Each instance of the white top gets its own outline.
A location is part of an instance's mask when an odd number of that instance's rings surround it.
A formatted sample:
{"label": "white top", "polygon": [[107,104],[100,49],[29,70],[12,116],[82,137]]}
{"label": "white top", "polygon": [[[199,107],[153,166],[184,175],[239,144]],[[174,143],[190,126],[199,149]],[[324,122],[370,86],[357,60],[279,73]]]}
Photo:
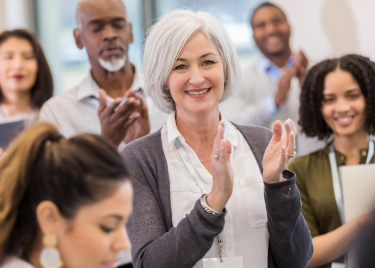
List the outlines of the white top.
{"label": "white top", "polygon": [[[242,135],[230,122],[226,121],[228,128],[228,138],[232,144],[231,164],[233,169],[234,177],[234,187],[232,195],[226,206],[228,212],[225,219],[225,225],[223,233],[224,241],[223,257],[243,256],[244,267],[253,268],[267,268],[269,235],[267,227],[267,216],[264,197],[264,185],[261,173],[255,158],[248,144]],[[213,180],[212,176],[203,165],[194,151],[186,143],[184,138],[177,129],[174,112],[167,118],[167,125],[162,129],[161,134],[163,149],[167,162],[169,175],[171,196],[172,218],[173,226],[176,226],[193,208],[196,201],[201,197],[201,191],[186,167],[174,145],[175,140],[178,136],[199,177],[203,183],[206,189],[210,192],[212,188]],[[215,238],[213,245],[204,258],[219,258],[219,252],[217,239]],[[193,267],[196,268],[202,268],[202,259]]]}
{"label": "white top", "polygon": [[[90,72],[81,84],[62,94],[52,98],[45,103],[42,108],[39,116],[41,120],[49,121],[55,124],[66,138],[83,133],[101,134],[101,127],[99,117],[97,113],[100,104],[98,91],[99,87],[93,78]],[[155,131],[164,126],[168,115],[162,112],[153,105],[151,99],[147,98],[145,103],[147,104],[151,128],[151,132]],[[141,90],[143,85],[143,79],[142,74],[135,69],[134,78],[131,89],[136,92]],[[112,98],[108,97],[108,102],[113,102]]]}
{"label": "white top", "polygon": [[17,257],[13,256],[14,257],[8,257],[5,261],[0,267],[1,268],[36,268],[27,262]]}
{"label": "white top", "polygon": [[23,114],[16,115],[8,117],[4,117],[3,113],[1,109],[1,104],[0,106],[0,120],[4,120],[2,119],[8,120],[6,119],[13,120],[18,120],[18,118],[24,118],[30,122],[34,122],[36,121],[38,117],[37,116],[37,112],[36,114],[35,109],[32,108],[30,114],[27,113]]}

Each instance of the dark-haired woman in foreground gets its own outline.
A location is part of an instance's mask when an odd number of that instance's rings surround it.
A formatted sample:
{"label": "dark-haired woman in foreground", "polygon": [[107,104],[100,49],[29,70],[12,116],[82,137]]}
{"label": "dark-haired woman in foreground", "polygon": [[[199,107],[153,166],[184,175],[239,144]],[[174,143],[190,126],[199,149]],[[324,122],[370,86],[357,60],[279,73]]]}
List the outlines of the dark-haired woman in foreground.
{"label": "dark-haired woman in foreground", "polygon": [[13,142],[5,156],[0,162],[0,268],[50,268],[115,267],[119,251],[129,249],[129,243],[125,228],[125,224],[131,212],[133,192],[129,172],[118,152],[101,136],[86,134],[67,139],[61,138],[56,128],[48,123],[36,123],[24,132]]}
{"label": "dark-haired woman in foreground", "polygon": [[[313,238],[314,252],[308,267],[331,267],[332,261],[341,262],[345,261],[343,255],[347,252],[366,222],[369,216],[365,215],[343,225],[340,217],[342,202],[336,192],[340,190],[337,182],[337,167],[344,165],[354,165],[370,163],[374,163],[373,150],[373,142],[369,136],[375,134],[375,63],[364,57],[357,55],[347,55],[340,58],[326,60],[313,67],[308,73],[301,92],[300,119],[299,123],[307,136],[325,139],[333,138],[331,142],[323,149],[293,160],[289,165],[289,169],[296,173],[298,186],[303,204],[302,211]],[[330,151],[332,156],[330,161]]]}

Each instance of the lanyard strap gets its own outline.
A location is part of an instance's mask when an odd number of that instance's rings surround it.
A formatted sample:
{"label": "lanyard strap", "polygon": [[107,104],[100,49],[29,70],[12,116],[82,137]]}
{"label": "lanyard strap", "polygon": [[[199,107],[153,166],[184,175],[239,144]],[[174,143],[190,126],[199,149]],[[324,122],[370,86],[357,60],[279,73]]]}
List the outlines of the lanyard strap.
{"label": "lanyard strap", "polygon": [[[179,138],[177,137],[175,140],[175,146],[183,161],[189,172],[193,178],[203,194],[208,194],[208,192],[199,177],[195,170],[191,161],[188,155]],[[219,252],[220,258],[220,262],[223,262],[222,257],[222,251],[224,243],[222,233],[220,233],[217,238],[218,240]],[[226,123],[224,120],[224,130],[223,139],[226,140],[228,139],[228,128]]]}
{"label": "lanyard strap", "polygon": [[[329,158],[330,162],[332,176],[334,192],[335,197],[342,224],[344,224],[344,212],[343,207],[342,192],[340,180],[338,172],[337,164],[335,154],[333,142],[332,141],[330,148]],[[369,141],[369,146],[368,153],[366,161],[366,164],[369,164],[374,154],[374,143],[370,138]]]}
{"label": "lanyard strap", "polygon": [[188,155],[187,155],[186,151],[181,142],[179,138],[177,137],[175,141],[175,146],[183,161],[189,172],[193,178],[203,194],[208,194],[208,192],[199,177],[194,168]]}
{"label": "lanyard strap", "polygon": [[[188,155],[179,138],[177,137],[175,140],[175,146],[183,161],[189,172],[200,189],[203,194],[208,194],[208,192],[205,187],[195,170],[191,161]],[[224,130],[223,139],[226,140],[228,139],[228,128],[226,123],[224,120]]]}

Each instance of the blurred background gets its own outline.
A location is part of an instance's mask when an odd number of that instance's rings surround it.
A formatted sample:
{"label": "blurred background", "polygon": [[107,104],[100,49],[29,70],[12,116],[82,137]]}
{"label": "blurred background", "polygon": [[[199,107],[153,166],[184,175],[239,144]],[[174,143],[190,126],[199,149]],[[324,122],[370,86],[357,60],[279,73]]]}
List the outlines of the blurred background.
{"label": "blurred background", "polygon": [[[329,57],[338,56],[348,53],[358,53],[369,57],[375,61],[375,34],[373,30],[375,23],[375,0],[273,0],[272,2],[280,6],[285,12],[292,28],[291,46],[295,50],[303,49],[312,64]],[[37,35],[43,47],[52,70],[54,78],[56,95],[78,84],[86,75],[90,68],[86,52],[76,47],[73,36],[73,30],[76,26],[75,15],[76,6],[79,0],[0,0],[0,31],[7,29],[24,28],[29,29]],[[175,9],[186,7],[209,12],[218,18],[225,26],[236,47],[242,67],[246,67],[257,56],[258,52],[252,39],[252,33],[249,21],[252,10],[265,0],[239,0],[233,1],[213,0],[123,0],[127,8],[129,18],[133,26],[134,42],[130,47],[129,55],[131,62],[142,70],[142,57],[144,34],[148,27],[159,17]]]}

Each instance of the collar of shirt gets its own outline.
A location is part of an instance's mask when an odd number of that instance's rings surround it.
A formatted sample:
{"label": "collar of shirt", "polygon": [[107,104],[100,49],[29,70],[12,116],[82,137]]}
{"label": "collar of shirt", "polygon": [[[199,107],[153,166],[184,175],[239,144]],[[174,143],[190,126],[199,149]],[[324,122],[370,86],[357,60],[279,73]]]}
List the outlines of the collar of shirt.
{"label": "collar of shirt", "polygon": [[[346,156],[335,149],[335,153],[337,165],[338,167],[341,166],[345,166],[346,164],[347,157]],[[364,148],[366,149],[360,149],[359,154],[360,152],[360,159],[359,164],[365,164],[367,159],[368,149],[369,148]],[[328,155],[329,155],[330,149],[330,144],[332,143],[329,143],[324,149],[327,154]]]}
{"label": "collar of shirt", "polygon": [[[181,139],[180,140],[182,144],[186,144],[185,142],[185,138],[182,136],[177,127],[175,117],[175,111],[168,116],[167,121],[168,141],[169,149],[172,153],[172,151],[174,147],[175,140],[177,137]],[[223,121],[227,124],[225,124],[228,128],[228,139],[234,147],[238,147],[238,137],[236,133],[236,130],[232,124],[224,118],[221,112],[220,113],[221,121]]]}
{"label": "collar of shirt", "polygon": [[[98,90],[100,89],[98,85],[92,76],[91,70],[86,78],[79,86],[77,94],[77,100],[79,101],[87,98],[91,98],[93,97],[97,99],[99,99],[99,95]],[[141,74],[133,64],[134,75],[133,82],[131,88],[134,92],[139,92],[142,90],[143,84],[143,78]],[[113,98],[107,96],[107,100],[109,101],[113,101]]]}
{"label": "collar of shirt", "polygon": [[[266,73],[266,74],[270,76],[276,80],[279,80],[282,74],[282,68],[280,68],[263,55],[259,58],[258,63],[258,64]],[[292,55],[291,55],[285,64],[283,68],[290,68],[294,63],[294,59]]]}

